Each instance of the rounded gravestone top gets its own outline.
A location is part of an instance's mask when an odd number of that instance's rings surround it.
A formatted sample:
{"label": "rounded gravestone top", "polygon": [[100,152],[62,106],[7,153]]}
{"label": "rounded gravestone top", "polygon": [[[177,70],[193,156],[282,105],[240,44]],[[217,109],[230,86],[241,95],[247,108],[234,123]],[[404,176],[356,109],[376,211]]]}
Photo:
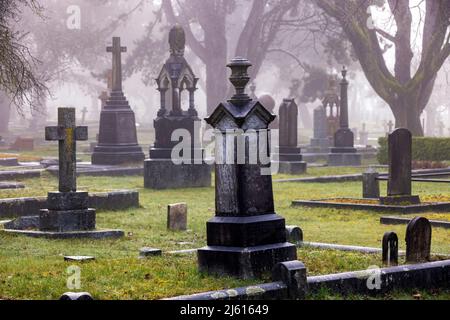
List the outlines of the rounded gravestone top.
{"label": "rounded gravestone top", "polygon": [[269,111],[273,112],[275,108],[275,105],[276,103],[274,99],[271,95],[265,94],[258,98],[259,102]]}

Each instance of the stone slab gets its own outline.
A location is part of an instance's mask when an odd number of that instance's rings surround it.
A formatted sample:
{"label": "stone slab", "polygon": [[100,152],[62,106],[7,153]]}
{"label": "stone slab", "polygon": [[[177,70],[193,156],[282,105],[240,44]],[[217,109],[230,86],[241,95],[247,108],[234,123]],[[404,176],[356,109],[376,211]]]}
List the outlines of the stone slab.
{"label": "stone slab", "polygon": [[331,166],[361,166],[362,162],[362,155],[357,153],[330,153],[328,159],[328,165]]}
{"label": "stone slab", "polygon": [[335,199],[322,199],[320,200],[297,200],[292,202],[293,206],[301,207],[320,208],[326,208],[354,210],[362,210],[378,212],[394,212],[398,214],[408,214],[428,212],[432,211],[435,212],[448,212],[450,209],[450,203],[446,202],[442,203],[432,203],[434,204],[423,203],[418,205],[402,206],[395,206],[375,204],[366,204],[344,203],[336,203],[326,202],[332,200],[337,200]]}
{"label": "stone slab", "polygon": [[[142,166],[135,166],[131,167],[110,165],[93,165],[89,163],[78,163],[77,166],[77,176],[107,176],[105,177],[113,176],[138,176],[143,174],[144,170]],[[50,173],[57,176],[59,173],[59,166],[51,166],[46,169]]]}
{"label": "stone slab", "polygon": [[146,248],[141,248],[139,252],[139,257],[142,258],[147,258],[151,257],[160,256],[162,255],[162,250],[153,248],[145,247]]}
{"label": "stone slab", "polygon": [[91,256],[65,256],[64,259],[64,261],[75,262],[90,262],[95,260],[95,257]]}
{"label": "stone slab", "polygon": [[25,188],[25,185],[21,183],[17,182],[0,182],[0,190],[18,189],[21,189]]}
{"label": "stone slab", "polygon": [[176,165],[170,160],[152,160],[154,159],[144,161],[144,184],[145,188],[158,190],[171,189],[205,187],[211,187],[212,183],[211,174],[212,166],[205,164],[190,164]]}
{"label": "stone slab", "polygon": [[66,232],[48,232],[38,231],[16,230],[12,230],[6,229],[2,232],[13,235],[26,236],[34,238],[59,239],[101,239],[116,238],[120,238],[124,236],[124,231],[120,230],[100,230],[88,231]]}
{"label": "stone slab", "polygon": [[[310,293],[317,293],[324,289],[331,291],[331,292],[343,295],[354,294],[384,294],[390,292],[399,290],[416,289],[428,290],[433,289],[446,289],[450,288],[450,260],[413,265],[407,265],[381,269],[377,271],[368,271],[368,270],[310,277],[309,276],[307,281]],[[380,289],[370,290],[367,285],[369,278],[375,275],[380,275],[381,283]]]}
{"label": "stone slab", "polygon": [[296,175],[305,174],[307,171],[307,163],[303,161],[296,162],[280,161],[281,162],[272,163],[272,166],[277,166],[278,168],[278,173],[283,174],[287,174]]}
{"label": "stone slab", "polygon": [[[139,207],[139,193],[136,191],[127,191],[117,191],[102,193],[93,193],[89,195],[89,207],[95,208],[97,211],[102,210],[106,211],[117,210],[122,210]],[[47,197],[32,197],[30,198],[24,198],[2,199],[0,201],[0,218],[9,218],[25,216],[35,216],[39,215],[41,209],[46,209],[47,205]]]}
{"label": "stone slab", "polygon": [[167,229],[173,231],[186,231],[187,229],[187,222],[188,208],[186,203],[179,203],[177,204],[172,204],[168,205],[167,224]]}
{"label": "stone slab", "polygon": [[0,158],[0,166],[4,166],[9,167],[18,166],[19,164],[18,158],[14,158],[12,157],[10,158]]}
{"label": "stone slab", "polygon": [[[409,218],[391,217],[381,217],[380,219],[380,223],[386,225],[406,225],[408,224],[413,220]],[[450,229],[450,221],[446,221],[430,220],[431,225],[434,227],[449,229]]]}
{"label": "stone slab", "polygon": [[12,180],[29,179],[34,178],[38,178],[40,177],[43,170],[9,170],[7,171],[0,171],[0,181]]}

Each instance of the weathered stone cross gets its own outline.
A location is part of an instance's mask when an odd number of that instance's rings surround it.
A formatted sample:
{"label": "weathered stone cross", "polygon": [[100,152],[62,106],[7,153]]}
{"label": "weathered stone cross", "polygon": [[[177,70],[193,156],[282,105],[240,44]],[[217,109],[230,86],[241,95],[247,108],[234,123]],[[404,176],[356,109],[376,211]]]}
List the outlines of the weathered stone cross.
{"label": "weathered stone cross", "polygon": [[76,182],[76,141],[86,141],[88,138],[88,127],[76,127],[75,108],[58,108],[58,126],[45,128],[45,137],[47,141],[59,141],[59,192],[76,192],[77,187]]}
{"label": "weathered stone cross", "polygon": [[121,54],[127,52],[127,47],[122,47],[121,44],[120,37],[113,37],[113,44],[111,47],[107,47],[107,52],[111,52],[113,57],[112,62],[112,86],[111,91],[122,91],[122,67]]}

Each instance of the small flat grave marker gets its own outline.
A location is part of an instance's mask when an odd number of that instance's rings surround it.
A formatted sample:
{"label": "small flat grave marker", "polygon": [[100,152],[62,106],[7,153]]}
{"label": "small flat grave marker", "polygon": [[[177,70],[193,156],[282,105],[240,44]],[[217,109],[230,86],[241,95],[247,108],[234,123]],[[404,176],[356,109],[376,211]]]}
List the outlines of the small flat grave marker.
{"label": "small flat grave marker", "polygon": [[187,204],[185,203],[180,203],[178,204],[174,204],[168,205],[167,228],[172,231],[186,231],[187,229]]}
{"label": "small flat grave marker", "polygon": [[150,257],[161,256],[162,254],[162,250],[153,248],[145,247],[140,249],[139,257],[142,258],[146,258]]}

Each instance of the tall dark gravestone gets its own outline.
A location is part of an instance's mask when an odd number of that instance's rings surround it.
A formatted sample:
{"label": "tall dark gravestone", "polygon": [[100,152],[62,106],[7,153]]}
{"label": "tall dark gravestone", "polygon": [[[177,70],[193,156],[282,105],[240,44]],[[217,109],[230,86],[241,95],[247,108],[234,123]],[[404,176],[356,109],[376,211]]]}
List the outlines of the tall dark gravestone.
{"label": "tall dark gravestone", "polygon": [[119,37],[114,37],[112,47],[107,47],[107,52],[112,53],[112,84],[110,93],[101,112],[98,145],[96,146],[92,155],[92,164],[97,165],[118,165],[127,163],[142,162],[145,157],[141,147],[138,145],[135,119],[135,115],[122,91],[122,66],[121,57],[122,53],[126,52],[126,47],[121,46]]}
{"label": "tall dark gravestone", "polygon": [[349,83],[346,78],[347,74],[347,71],[344,66],[342,73],[343,78],[341,82],[340,112],[339,120],[340,126],[334,136],[334,147],[330,151],[328,164],[331,166],[360,166],[362,162],[362,155],[357,153],[357,150],[354,146],[354,135],[349,126],[348,103],[348,89]]}
{"label": "tall dark gravestone", "polygon": [[313,137],[308,148],[308,152],[313,153],[324,153],[328,154],[332,145],[332,139],[328,136],[328,132],[327,117],[325,108],[322,105],[313,110]]}
{"label": "tall dark gravestone", "polygon": [[307,164],[303,160],[301,153],[301,149],[298,145],[298,107],[294,99],[284,99],[279,109],[279,136],[278,159],[279,172],[286,174],[302,174],[306,172],[307,168]]}
{"label": "tall dark gravestone", "polygon": [[[211,167],[204,160],[204,150],[202,146],[200,134],[201,124],[195,105],[195,95],[198,79],[194,74],[190,66],[184,57],[185,45],[185,33],[181,26],[175,26],[169,33],[170,55],[156,80],[160,94],[160,101],[161,105],[154,123],[156,139],[154,144],[149,153],[150,158],[144,163],[144,184],[146,188],[153,189],[185,188],[192,187],[211,187]],[[182,102],[183,92],[188,92],[188,110],[182,110]],[[176,147],[182,143],[186,146],[180,150]],[[177,133],[189,135],[186,137],[179,137]]]}
{"label": "tall dark gravestone", "polygon": [[387,196],[380,199],[380,203],[389,205],[396,204],[419,204],[420,200],[419,196],[412,196],[412,133],[407,129],[401,128],[396,130],[388,136],[389,170],[389,175]]}
{"label": "tall dark gravestone", "polygon": [[[269,125],[276,118],[259,101],[253,100],[245,93],[245,88],[250,79],[246,71],[252,65],[246,58],[234,58],[228,66],[232,72],[230,80],[237,92],[228,102],[221,103],[206,121],[215,129],[216,137],[216,216],[207,223],[207,247],[198,250],[198,260],[200,271],[212,274],[229,275],[245,278],[258,277],[272,269],[279,262],[296,260],[297,254],[295,245],[287,243],[285,219],[275,213],[273,196],[272,179],[270,172],[270,157],[266,165],[261,158],[255,160],[253,156],[262,152],[270,156],[270,134]],[[267,143],[259,144],[263,139]],[[226,158],[232,161],[222,161]]]}
{"label": "tall dark gravestone", "polygon": [[409,263],[420,263],[430,261],[431,251],[432,229],[430,222],[425,218],[421,217],[417,217],[408,224],[406,235],[406,261]]}
{"label": "tall dark gravestone", "polygon": [[383,264],[389,266],[397,266],[398,264],[398,257],[399,243],[397,234],[393,232],[389,232],[384,235],[382,242],[382,256]]}

